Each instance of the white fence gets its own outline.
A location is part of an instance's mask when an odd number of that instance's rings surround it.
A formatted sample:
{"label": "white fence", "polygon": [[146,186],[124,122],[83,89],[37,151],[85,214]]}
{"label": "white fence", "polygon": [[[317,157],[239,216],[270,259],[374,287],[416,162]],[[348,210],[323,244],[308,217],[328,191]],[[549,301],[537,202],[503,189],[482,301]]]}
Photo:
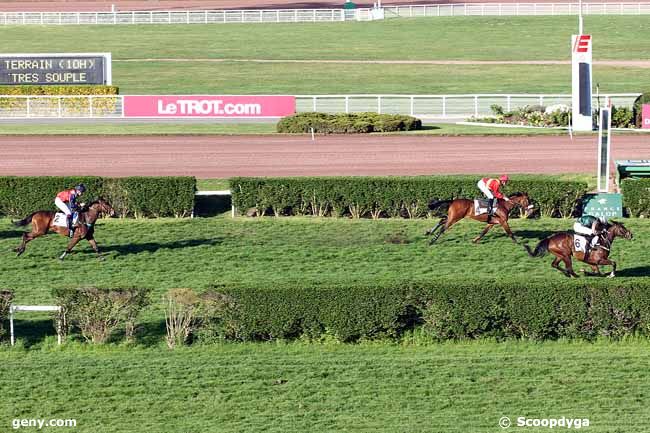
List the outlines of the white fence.
{"label": "white fence", "polygon": [[[316,111],[330,113],[344,113],[373,112],[395,114],[406,114],[429,119],[454,119],[492,115],[491,106],[496,104],[508,111],[529,105],[541,105],[545,106],[557,104],[571,105],[571,94],[478,94],[474,95],[296,95],[296,112]],[[67,118],[73,119],[92,118],[124,118],[123,95],[109,96],[103,95],[89,96],[0,96],[0,119]],[[639,93],[626,93],[624,94],[604,94],[600,96],[602,103],[608,96],[614,105],[620,107],[631,107]],[[594,97],[594,107],[598,100]]]}
{"label": "white fence", "polygon": [[[260,23],[323,22],[363,21],[372,19],[370,8],[354,9],[289,9],[267,10],[184,10],[162,11],[87,12],[0,12],[0,25],[89,25],[178,24]],[[552,15],[578,15],[578,3],[468,3],[466,4],[446,4],[387,6],[383,7],[386,18],[397,17],[437,17],[460,16],[529,16]],[[583,3],[583,15],[650,15],[650,3]]]}

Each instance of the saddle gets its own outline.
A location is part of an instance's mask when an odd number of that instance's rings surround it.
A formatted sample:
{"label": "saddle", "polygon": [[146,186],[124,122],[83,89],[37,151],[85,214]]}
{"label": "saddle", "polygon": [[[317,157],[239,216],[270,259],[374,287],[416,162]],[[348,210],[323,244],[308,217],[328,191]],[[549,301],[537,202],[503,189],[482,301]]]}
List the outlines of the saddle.
{"label": "saddle", "polygon": [[[475,215],[481,215],[487,213],[490,200],[486,199],[475,199],[474,202],[474,209]],[[493,212],[496,212],[497,208],[497,207],[496,203],[493,207]]]}

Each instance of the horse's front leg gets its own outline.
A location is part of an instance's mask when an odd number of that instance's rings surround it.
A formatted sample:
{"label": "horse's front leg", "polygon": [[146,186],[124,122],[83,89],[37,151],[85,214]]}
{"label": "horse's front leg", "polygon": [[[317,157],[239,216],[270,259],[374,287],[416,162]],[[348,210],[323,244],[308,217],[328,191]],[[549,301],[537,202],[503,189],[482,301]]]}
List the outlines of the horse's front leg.
{"label": "horse's front leg", "polygon": [[96,240],[93,237],[86,238],[97,255],[97,258],[100,260],[104,260],[104,257],[101,256]]}
{"label": "horse's front leg", "polygon": [[598,261],[600,262],[597,264],[606,266],[607,265],[611,265],[612,267],[612,271],[606,277],[611,278],[615,277],[615,274],[617,266],[616,262],[612,260],[606,259]]}
{"label": "horse's front leg", "polygon": [[501,218],[500,224],[506,233],[511,239],[514,243],[518,243],[518,242],[511,230],[507,221],[505,218]]}
{"label": "horse's front leg", "polygon": [[64,260],[68,253],[69,254],[76,244],[80,241],[82,237],[77,235],[74,235],[72,239],[69,242],[67,246],[65,251],[63,253],[59,258],[60,260]]}
{"label": "horse's front leg", "polygon": [[473,239],[474,244],[475,243],[479,243],[480,241],[488,232],[490,230],[494,227],[494,224],[488,224],[483,230],[480,235]]}

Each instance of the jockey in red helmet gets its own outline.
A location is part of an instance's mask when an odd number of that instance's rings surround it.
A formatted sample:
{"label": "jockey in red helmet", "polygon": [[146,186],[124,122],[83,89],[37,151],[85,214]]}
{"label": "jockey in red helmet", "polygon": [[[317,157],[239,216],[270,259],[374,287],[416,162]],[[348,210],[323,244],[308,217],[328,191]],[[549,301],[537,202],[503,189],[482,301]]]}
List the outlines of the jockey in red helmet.
{"label": "jockey in red helmet", "polygon": [[509,201],[508,197],[504,196],[500,191],[501,187],[506,185],[509,180],[508,174],[503,174],[497,179],[485,177],[479,180],[477,184],[478,187],[488,200],[488,215],[493,215],[497,199],[504,199],[505,201]]}

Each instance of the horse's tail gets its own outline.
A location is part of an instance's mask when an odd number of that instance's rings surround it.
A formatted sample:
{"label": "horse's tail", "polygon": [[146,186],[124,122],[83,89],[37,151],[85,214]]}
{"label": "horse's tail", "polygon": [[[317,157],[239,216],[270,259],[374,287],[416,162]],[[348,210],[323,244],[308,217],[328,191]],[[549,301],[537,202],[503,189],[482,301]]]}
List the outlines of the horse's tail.
{"label": "horse's tail", "polygon": [[33,215],[34,217],[35,212],[20,220],[18,221],[14,221],[13,224],[18,227],[25,226],[31,223],[32,221]]}
{"label": "horse's tail", "polygon": [[542,257],[548,253],[549,244],[550,242],[550,238],[545,238],[536,245],[534,252],[528,245],[524,245],[524,247],[529,255],[529,256],[534,257]]}
{"label": "horse's tail", "polygon": [[429,210],[435,210],[444,206],[448,206],[453,200],[433,200],[429,202],[428,206]]}

